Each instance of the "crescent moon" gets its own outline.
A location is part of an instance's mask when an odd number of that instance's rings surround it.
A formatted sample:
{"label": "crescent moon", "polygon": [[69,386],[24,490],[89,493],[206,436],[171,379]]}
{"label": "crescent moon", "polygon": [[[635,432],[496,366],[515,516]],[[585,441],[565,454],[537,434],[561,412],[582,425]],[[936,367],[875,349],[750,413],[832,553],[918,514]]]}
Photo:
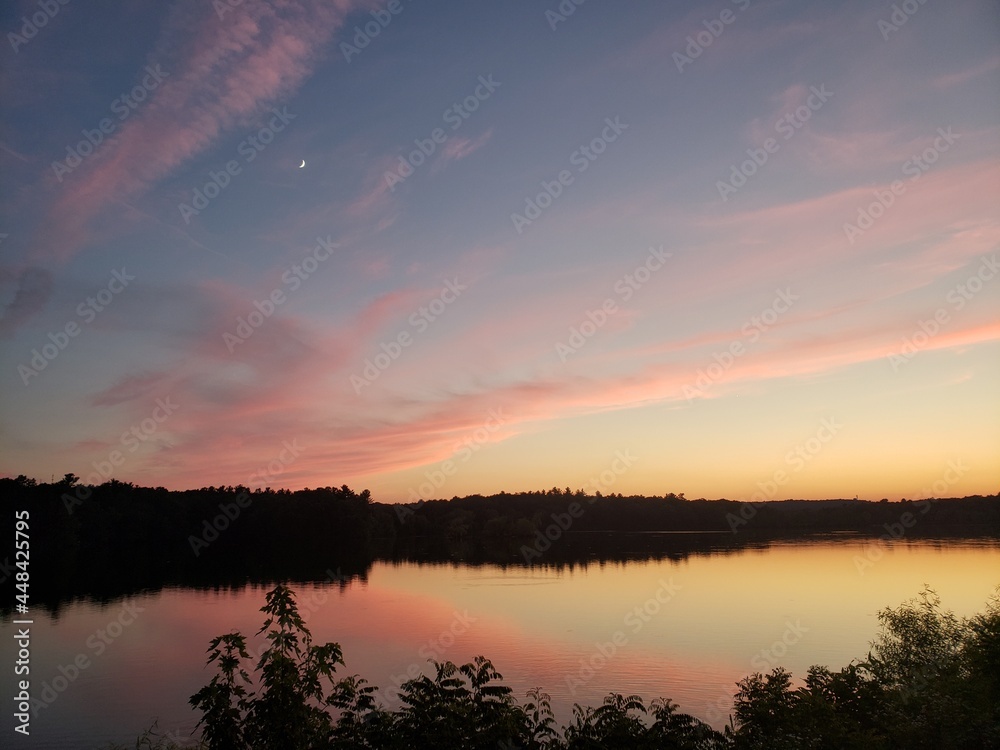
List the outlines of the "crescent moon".
{"label": "crescent moon", "polygon": [[299,166],[300,169],[305,167],[306,163],[304,159],[303,159],[301,164]]}

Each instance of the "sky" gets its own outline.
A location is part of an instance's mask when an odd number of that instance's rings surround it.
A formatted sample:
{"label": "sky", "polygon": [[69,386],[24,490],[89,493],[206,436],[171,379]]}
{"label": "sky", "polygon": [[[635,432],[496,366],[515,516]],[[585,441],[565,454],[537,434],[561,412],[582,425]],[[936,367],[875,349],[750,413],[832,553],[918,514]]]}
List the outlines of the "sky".
{"label": "sky", "polygon": [[94,5],[62,0],[24,0],[0,10],[0,107],[0,472],[48,481],[71,471],[90,484],[114,479],[173,489],[226,485],[291,488],[346,485],[386,502],[564,487],[594,492],[739,499],[928,497],[995,493],[1000,487],[1000,8],[988,0],[877,2],[509,0],[500,4],[394,0],[135,0]]}

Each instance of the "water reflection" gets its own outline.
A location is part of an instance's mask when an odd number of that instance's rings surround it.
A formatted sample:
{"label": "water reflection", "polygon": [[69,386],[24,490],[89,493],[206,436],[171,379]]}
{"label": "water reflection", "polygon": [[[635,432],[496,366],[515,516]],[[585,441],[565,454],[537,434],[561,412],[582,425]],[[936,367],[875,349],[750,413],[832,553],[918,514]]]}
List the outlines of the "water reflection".
{"label": "water reflection", "polygon": [[[855,562],[871,544],[869,537],[745,539],[714,535],[567,535],[565,546],[545,565],[526,566],[507,550],[503,559],[490,561],[484,550],[456,546],[445,554],[391,555],[361,563],[330,559],[275,568],[298,575],[293,587],[316,642],[335,641],[342,645],[348,673],[358,673],[377,686],[385,704],[392,706],[398,683],[429,670],[429,658],[464,663],[479,654],[489,656],[519,697],[536,685],[550,692],[559,722],[569,720],[573,703],[596,705],[610,691],[672,698],[686,711],[719,726],[725,722],[736,681],[751,672],[782,665],[800,678],[812,663],[838,668],[864,655],[876,631],[876,611],[914,596],[926,583],[940,592],[944,606],[966,616],[980,610],[1000,578],[1000,543],[995,539],[932,539],[886,544],[879,562],[860,572]],[[214,584],[171,582],[157,590],[130,591],[128,601],[102,605],[91,600],[60,605],[60,617],[36,616],[36,684],[50,683],[81,652],[93,662],[37,719],[37,747],[65,748],[128,739],[158,716],[162,729],[187,734],[198,720],[185,701],[211,677],[203,665],[210,638],[237,629],[249,637],[251,653],[260,650],[261,607],[271,579],[248,580],[234,575]],[[100,655],[88,644],[94,633],[117,618],[126,602],[140,609],[131,624]]]}
{"label": "water reflection", "polygon": [[[123,598],[171,588],[223,591],[254,585],[264,586],[282,581],[322,583],[345,587],[352,581],[365,582],[376,563],[459,564],[472,567],[489,566],[504,572],[550,569],[573,572],[595,566],[651,561],[682,562],[691,558],[733,555],[791,545],[851,542],[862,545],[861,558],[871,561],[879,556],[882,547],[917,544],[926,549],[949,549],[955,546],[995,548],[1000,542],[997,536],[939,536],[887,542],[873,536],[848,532],[816,534],[808,536],[719,532],[569,532],[541,554],[525,555],[525,544],[431,539],[404,539],[395,544],[375,543],[366,549],[338,544],[325,549],[299,548],[287,554],[261,556],[250,550],[224,556],[163,559],[154,548],[131,548],[127,564],[75,566],[55,570],[42,559],[34,568],[32,603],[58,617],[65,604],[77,600],[110,603]],[[10,598],[0,606],[5,617],[11,614]]]}

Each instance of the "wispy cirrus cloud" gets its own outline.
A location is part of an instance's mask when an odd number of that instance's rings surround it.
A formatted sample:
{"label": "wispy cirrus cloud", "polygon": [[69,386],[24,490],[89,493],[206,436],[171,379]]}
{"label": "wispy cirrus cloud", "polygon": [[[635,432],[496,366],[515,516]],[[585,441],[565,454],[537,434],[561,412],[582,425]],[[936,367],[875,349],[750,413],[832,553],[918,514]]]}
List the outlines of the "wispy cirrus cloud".
{"label": "wispy cirrus cloud", "polygon": [[442,160],[446,162],[451,161],[458,160],[470,155],[488,143],[493,134],[493,128],[490,128],[477,138],[468,138],[454,137],[445,143],[441,153]]}
{"label": "wispy cirrus cloud", "polygon": [[292,94],[309,75],[327,43],[350,11],[370,5],[363,0],[337,0],[331,4],[314,0],[291,0],[275,5],[259,0],[248,0],[220,19],[211,4],[185,0],[172,7],[170,20],[150,60],[167,74],[145,105],[134,114],[79,174],[66,182],[51,209],[47,229],[42,232],[35,255],[46,259],[71,257],[94,236],[96,220],[118,202],[139,195],[216,142],[220,136],[238,126],[250,124],[269,107]]}
{"label": "wispy cirrus cloud", "polygon": [[1000,68],[1000,56],[994,56],[985,60],[978,64],[953,73],[943,74],[933,77],[930,82],[933,87],[941,89],[949,88],[963,84],[986,73],[990,73]]}
{"label": "wispy cirrus cloud", "polygon": [[9,337],[21,325],[43,309],[52,292],[53,285],[52,274],[43,268],[33,266],[18,270],[0,268],[0,287],[9,286],[12,290],[9,301],[0,311],[0,338]]}
{"label": "wispy cirrus cloud", "polygon": [[[284,439],[299,441],[305,452],[275,483],[282,486],[315,486],[419,467],[451,456],[462,437],[480,426],[490,409],[502,409],[505,424],[490,439],[500,442],[569,417],[598,414],[656,404],[687,403],[685,387],[695,384],[699,369],[714,361],[705,347],[739,335],[735,330],[707,331],[703,337],[678,343],[668,361],[652,361],[619,374],[590,372],[585,362],[594,362],[588,349],[579,368],[459,391],[443,379],[433,399],[422,395],[422,387],[407,387],[408,374],[417,369],[409,362],[392,387],[380,390],[377,400],[357,397],[347,386],[347,378],[370,353],[369,337],[385,330],[413,301],[396,296],[379,297],[334,331],[320,331],[315,325],[288,315],[270,320],[232,356],[221,346],[221,333],[242,307],[235,296],[220,309],[183,366],[165,378],[143,373],[122,380],[100,394],[93,403],[122,404],[138,418],[155,395],[171,395],[182,407],[165,428],[173,447],[150,454],[135,466],[180,488],[222,481],[245,482],[258,465],[265,465]],[[863,363],[881,360],[898,348],[901,328],[881,322],[819,336],[809,326],[810,319],[790,322],[788,333],[753,349],[707,387],[701,397],[713,398],[767,381],[822,375]],[[940,333],[925,346],[928,351],[968,347],[1000,340],[1000,324],[971,322]],[[412,351],[407,357],[434,357],[430,351]]]}
{"label": "wispy cirrus cloud", "polygon": [[113,406],[135,400],[147,394],[165,380],[165,374],[160,372],[145,372],[125,376],[112,385],[94,396],[91,401],[92,406]]}

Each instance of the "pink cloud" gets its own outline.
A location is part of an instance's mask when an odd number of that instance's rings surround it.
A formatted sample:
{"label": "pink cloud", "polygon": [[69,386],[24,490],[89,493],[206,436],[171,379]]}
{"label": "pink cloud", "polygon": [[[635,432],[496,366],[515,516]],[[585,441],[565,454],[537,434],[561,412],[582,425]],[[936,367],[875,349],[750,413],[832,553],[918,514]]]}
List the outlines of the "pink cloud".
{"label": "pink cloud", "polygon": [[[838,28],[805,21],[765,22],[761,25],[753,16],[754,10],[763,7],[750,4],[743,13],[735,7],[731,9],[734,19],[710,45],[688,63],[682,62],[682,73],[701,67],[715,68],[752,59],[764,50],[780,48],[810,37],[818,37],[824,33],[833,34],[841,33],[842,23],[837,24]],[[648,36],[633,48],[625,51],[622,56],[622,64],[629,66],[648,66],[652,57],[658,64],[666,60],[670,65],[669,74],[678,74],[674,53],[686,56],[689,45],[688,37],[697,37],[700,32],[708,33],[705,24],[719,19],[720,8],[711,12],[699,4],[683,19],[653,30]]]}
{"label": "pink cloud", "polygon": [[239,127],[256,127],[268,108],[293,93],[310,73],[319,53],[350,10],[366,5],[361,2],[322,3],[317,0],[294,0],[275,7],[261,0],[248,0],[220,20],[211,5],[192,1],[178,3],[168,31],[150,62],[166,74],[149,99],[78,172],[67,176],[59,192],[37,252],[45,258],[68,258],[97,235],[96,220],[117,202],[141,194],[213,143],[223,133]]}
{"label": "pink cloud", "polygon": [[0,142],[0,150],[16,158],[25,163],[31,163],[30,159],[21,153],[10,148],[4,144]]}
{"label": "pink cloud", "polygon": [[[373,351],[371,341],[414,302],[405,296],[376,299],[350,323],[333,332],[320,333],[301,322],[270,320],[271,334],[263,327],[225,368],[200,366],[197,376],[178,383],[179,399],[191,404],[191,411],[175,422],[179,433],[175,448],[156,454],[157,466],[171,465],[176,485],[246,481],[255,468],[272,460],[284,439],[295,439],[304,447],[303,455],[271,482],[276,486],[317,486],[423,466],[452,456],[461,438],[482,425],[490,409],[503,409],[508,419],[491,440],[505,440],[553,420],[653,404],[686,403],[684,386],[695,386],[699,370],[715,362],[705,348],[739,337],[737,330],[705,331],[671,347],[671,362],[652,362],[628,374],[596,375],[591,363],[603,355],[599,344],[576,364],[510,384],[478,387],[459,393],[448,388],[449,361],[438,359],[432,348],[388,371],[359,398],[350,388],[348,378]],[[826,335],[816,334],[814,321],[846,312],[844,307],[813,311],[785,321],[710,385],[701,396],[710,399],[754,383],[821,374],[886,357],[898,349],[901,336],[916,324],[882,322],[875,325],[842,326]],[[538,310],[519,306],[511,317],[470,327],[466,340],[515,341],[537,328]],[[1000,340],[1000,323],[987,323],[946,330],[931,340],[925,350],[960,348]],[[429,400],[406,395],[421,392],[407,387],[408,380],[428,361],[433,365],[441,395]],[[218,329],[216,325],[211,342],[219,361]],[[241,308],[229,305],[224,319]]]}
{"label": "pink cloud", "polygon": [[[941,235],[969,237],[969,231],[974,228],[991,235],[1000,224],[996,216],[994,197],[1000,189],[1000,163],[989,161],[953,166],[938,165],[916,181],[906,178],[903,192],[874,224],[850,242],[843,225],[857,223],[859,211],[876,201],[875,190],[886,190],[887,184],[850,188],[812,198],[739,211],[728,215],[707,214],[693,220],[716,237],[705,243],[703,252],[731,247],[735,237],[744,246],[755,245],[755,252],[732,257],[724,270],[713,275],[714,287],[724,291],[754,278],[771,277],[794,270],[814,269],[828,263],[841,264],[847,257],[889,250],[920,239]],[[966,259],[982,252],[982,243],[952,243],[951,251]]]}
{"label": "pink cloud", "polygon": [[899,133],[894,130],[878,130],[862,131],[855,129],[849,131],[835,132],[828,130],[819,133],[813,128],[801,140],[810,166],[821,173],[848,173],[854,170],[864,169],[880,165],[901,164],[914,152],[899,144]]}
{"label": "pink cloud", "polygon": [[[781,200],[762,206],[747,201],[742,193],[726,204],[715,201],[676,210],[665,204],[656,189],[646,189],[595,204],[580,204],[547,218],[553,235],[566,231],[588,232],[633,214],[652,235],[689,237],[684,243],[667,245],[674,253],[669,276],[687,281],[670,289],[671,301],[676,307],[696,304],[707,296],[722,300],[760,284],[777,285],[779,279],[843,272],[850,259],[865,256],[877,270],[881,263],[897,264],[898,274],[879,273],[883,281],[877,298],[882,298],[924,285],[993,247],[1000,236],[995,197],[1000,191],[1000,163],[995,160],[961,161],[960,142],[916,182],[903,173],[905,191],[873,226],[850,243],[843,226],[857,221],[859,211],[875,201],[874,191],[888,188],[890,181],[853,186],[801,199]],[[933,248],[908,254],[907,262],[895,260],[892,254],[901,248],[924,242],[936,237]]]}
{"label": "pink cloud", "polygon": [[[392,194],[397,186],[403,183],[409,177],[400,175],[400,157],[387,155],[375,160],[365,176],[361,193],[346,209],[346,216],[356,219],[369,219],[387,211],[392,206]],[[436,172],[449,162],[461,159],[471,154],[486,144],[492,136],[492,128],[476,139],[453,137],[446,141],[433,165],[432,172]],[[381,217],[379,226],[383,228],[389,226],[395,219],[391,215]]]}
{"label": "pink cloud", "polygon": [[[145,417],[156,397],[168,397],[181,406],[156,435],[163,442],[123,466],[123,478],[182,487],[224,483],[248,483],[252,474],[276,459],[286,441],[301,447],[301,455],[267,480],[270,485],[294,487],[349,483],[362,477],[422,466],[451,457],[464,437],[483,426],[490,410],[500,410],[505,418],[501,429],[490,436],[492,441],[505,440],[552,420],[660,403],[685,402],[684,385],[695,386],[698,372],[713,362],[710,356],[693,352],[681,362],[652,363],[631,374],[610,376],[576,375],[573,371],[431,400],[412,399],[389,391],[374,400],[354,394],[347,379],[367,353],[367,344],[346,334],[352,322],[331,333],[321,333],[294,319],[274,318],[258,329],[234,357],[218,352],[218,323],[208,327],[204,348],[154,385],[148,375],[121,382],[104,394],[117,393],[135,421]],[[707,399],[754,382],[817,374],[885,357],[898,347],[899,329],[882,324],[874,329],[860,328],[820,337],[809,335],[779,337],[750,351],[704,390]],[[930,340],[925,350],[965,347],[1000,340],[1000,323],[991,322],[945,331]],[[381,299],[368,306],[353,322],[370,333],[388,318],[401,300]],[[107,445],[93,443],[95,455],[107,454]],[[142,393],[126,403],[123,398],[137,392],[136,382]],[[209,356],[209,343],[217,355]]]}
{"label": "pink cloud", "polygon": [[493,134],[493,129],[491,128],[477,138],[459,138],[453,137],[446,142],[442,150],[441,154],[443,161],[451,161],[461,159],[475,152],[487,143],[491,138]]}
{"label": "pink cloud", "polygon": [[942,89],[962,85],[968,81],[987,73],[997,70],[1000,66],[1000,56],[995,56],[976,65],[954,73],[940,75],[932,78],[930,82],[933,87]]}
{"label": "pink cloud", "polygon": [[[159,447],[129,457],[122,476],[153,477],[148,481],[181,481],[183,487],[200,477],[209,483],[213,465],[233,482],[245,481],[259,461],[267,464],[281,448],[282,440],[301,440],[312,446],[345,439],[343,450],[330,454],[348,464],[354,457],[352,444],[364,445],[363,437],[377,424],[375,435],[390,449],[396,444],[400,456],[414,455],[417,440],[405,440],[391,420],[391,405],[381,417],[353,394],[347,378],[369,352],[370,340],[388,323],[409,311],[423,294],[404,289],[372,300],[348,321],[319,330],[302,319],[283,313],[269,318],[229,352],[223,334],[238,334],[237,318],[245,318],[253,308],[248,301],[261,296],[216,282],[205,282],[202,293],[215,303],[199,333],[176,368],[158,373],[139,373],[122,379],[95,396],[92,402],[96,407],[121,406],[123,424],[135,423],[148,416],[157,399],[168,398],[180,406],[158,431]],[[307,459],[299,467],[290,468],[282,483],[294,477],[312,462]],[[94,443],[97,456],[107,447]],[[368,452],[376,454],[374,443]]]}
{"label": "pink cloud", "polygon": [[367,219],[378,213],[387,209],[391,203],[392,188],[399,183],[391,180],[386,176],[392,173],[398,177],[399,159],[386,156],[376,161],[370,169],[365,177],[361,195],[353,201],[346,210],[347,215],[354,218]]}
{"label": "pink cloud", "polygon": [[112,406],[137,399],[154,389],[164,378],[164,373],[141,373],[123,377],[113,385],[97,394],[92,398],[91,403],[95,406]]}

